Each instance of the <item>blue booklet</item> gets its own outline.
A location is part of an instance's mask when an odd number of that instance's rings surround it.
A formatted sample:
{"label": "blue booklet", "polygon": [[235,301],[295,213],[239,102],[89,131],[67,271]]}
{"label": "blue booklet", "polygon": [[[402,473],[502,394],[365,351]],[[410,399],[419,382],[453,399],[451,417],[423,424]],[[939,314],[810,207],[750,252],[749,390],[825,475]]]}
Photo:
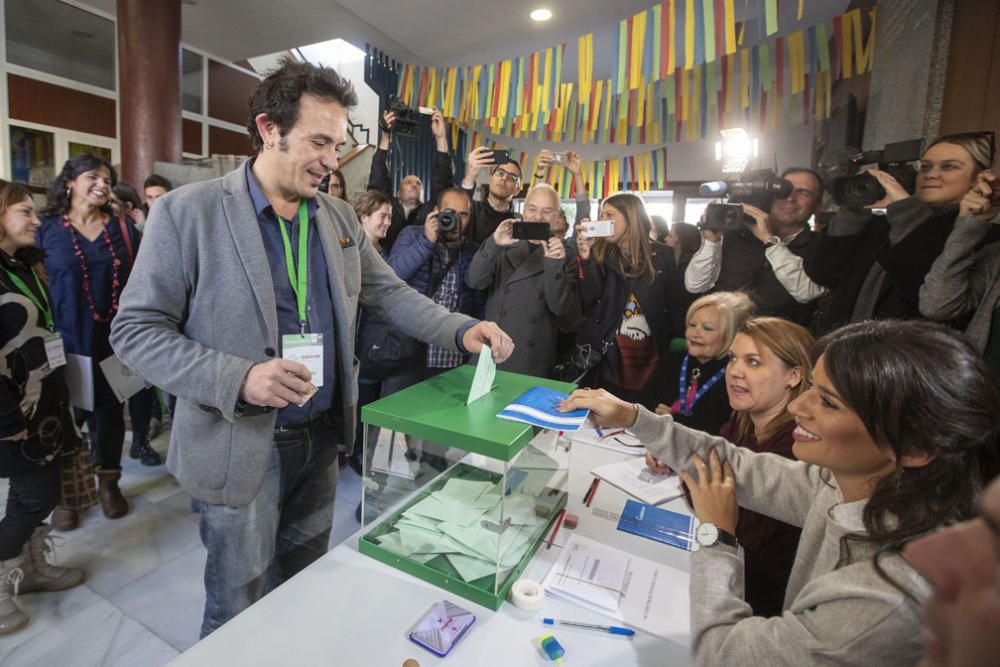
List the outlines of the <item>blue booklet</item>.
{"label": "blue booklet", "polygon": [[590,411],[583,409],[568,412],[559,412],[557,408],[560,402],[566,399],[568,395],[554,390],[541,387],[534,387],[521,395],[497,414],[498,418],[510,420],[559,431],[572,431],[579,430],[584,424]]}
{"label": "blue booklet", "polygon": [[690,551],[695,544],[694,531],[695,518],[692,516],[675,512],[629,499],[626,503],[617,526],[618,530],[630,533]]}

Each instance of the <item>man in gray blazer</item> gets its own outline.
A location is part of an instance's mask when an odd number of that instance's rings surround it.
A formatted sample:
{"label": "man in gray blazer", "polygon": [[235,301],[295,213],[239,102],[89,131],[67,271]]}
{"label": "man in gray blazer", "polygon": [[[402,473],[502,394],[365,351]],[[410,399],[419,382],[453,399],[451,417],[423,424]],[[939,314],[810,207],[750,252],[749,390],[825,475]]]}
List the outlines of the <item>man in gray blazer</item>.
{"label": "man in gray blazer", "polygon": [[378,317],[397,324],[403,332],[439,346],[475,354],[488,341],[499,362],[511,354],[513,343],[496,325],[451,313],[410,289],[385,263],[368,241],[349,204],[316,192],[322,179],[338,166],[337,150],[346,140],[347,110],[357,102],[353,87],[332,69],[287,61],[260,84],[251,97],[248,129],[257,157],[220,179],[186,186],[167,194],[154,209],[112,332],[112,345],[122,361],[178,399],[167,464],[184,488],[201,502],[201,537],[208,551],[205,573],[206,605],[201,636],[208,634],[327,551],[338,472],[336,439],[353,437],[357,394],[357,362],[353,354],[358,303]]}

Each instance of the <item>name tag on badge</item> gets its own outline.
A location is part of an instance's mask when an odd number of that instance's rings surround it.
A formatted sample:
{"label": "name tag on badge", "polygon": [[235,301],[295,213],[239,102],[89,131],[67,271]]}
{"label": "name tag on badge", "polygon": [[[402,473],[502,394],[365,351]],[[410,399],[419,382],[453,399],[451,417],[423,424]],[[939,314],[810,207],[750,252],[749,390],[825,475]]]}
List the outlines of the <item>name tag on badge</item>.
{"label": "name tag on badge", "polygon": [[44,338],[44,345],[47,358],[50,369],[55,369],[65,365],[67,362],[65,354],[64,345],[61,335],[57,333],[49,333]]}
{"label": "name tag on badge", "polygon": [[311,383],[318,388],[323,385],[323,368],[324,362],[323,333],[309,333],[305,334],[282,335],[282,358],[303,364],[312,373]]}

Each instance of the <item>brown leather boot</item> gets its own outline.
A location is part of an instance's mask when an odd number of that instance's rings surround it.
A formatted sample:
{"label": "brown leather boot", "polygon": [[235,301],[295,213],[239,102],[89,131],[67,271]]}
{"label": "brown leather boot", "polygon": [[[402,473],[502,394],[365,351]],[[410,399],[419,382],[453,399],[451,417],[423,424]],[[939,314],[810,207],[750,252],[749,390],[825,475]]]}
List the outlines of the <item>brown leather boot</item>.
{"label": "brown leather boot", "polygon": [[23,578],[20,584],[20,592],[27,593],[42,591],[60,591],[76,586],[83,582],[85,574],[81,569],[61,567],[54,564],[54,554],[57,541],[63,541],[61,537],[51,536],[52,526],[43,524],[36,528],[23,550],[24,562],[22,566]]}
{"label": "brown leather boot", "polygon": [[70,531],[75,529],[79,526],[80,514],[77,510],[59,506],[53,512],[50,519],[52,526],[56,529],[62,531]]}
{"label": "brown leather boot", "polygon": [[116,519],[128,514],[128,503],[118,487],[118,481],[121,476],[121,468],[117,469],[98,469],[96,472],[99,484],[98,493],[98,499],[105,516],[110,519]]}

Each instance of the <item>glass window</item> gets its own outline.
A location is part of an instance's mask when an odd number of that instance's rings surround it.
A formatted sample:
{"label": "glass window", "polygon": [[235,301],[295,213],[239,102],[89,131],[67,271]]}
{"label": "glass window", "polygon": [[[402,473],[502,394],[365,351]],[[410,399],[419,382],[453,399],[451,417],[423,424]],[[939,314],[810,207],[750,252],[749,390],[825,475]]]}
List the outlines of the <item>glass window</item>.
{"label": "glass window", "polygon": [[10,133],[11,167],[11,180],[25,183],[35,188],[46,188],[56,176],[54,149],[54,134],[49,132],[18,127],[11,125],[9,129]]}
{"label": "glass window", "polygon": [[115,90],[115,26],[113,22],[56,0],[6,0],[4,4],[7,61],[14,64],[110,90]]}
{"label": "glass window", "polygon": [[102,158],[111,164],[112,160],[112,153],[110,148],[80,143],[71,141],[68,145],[69,149],[69,157],[73,157],[87,153]]}
{"label": "glass window", "polygon": [[202,102],[204,67],[204,59],[200,55],[182,48],[182,110],[200,114],[203,114]]}
{"label": "glass window", "polygon": [[720,200],[711,198],[687,198],[684,212],[683,221],[692,224],[697,224],[700,220],[708,204]]}

